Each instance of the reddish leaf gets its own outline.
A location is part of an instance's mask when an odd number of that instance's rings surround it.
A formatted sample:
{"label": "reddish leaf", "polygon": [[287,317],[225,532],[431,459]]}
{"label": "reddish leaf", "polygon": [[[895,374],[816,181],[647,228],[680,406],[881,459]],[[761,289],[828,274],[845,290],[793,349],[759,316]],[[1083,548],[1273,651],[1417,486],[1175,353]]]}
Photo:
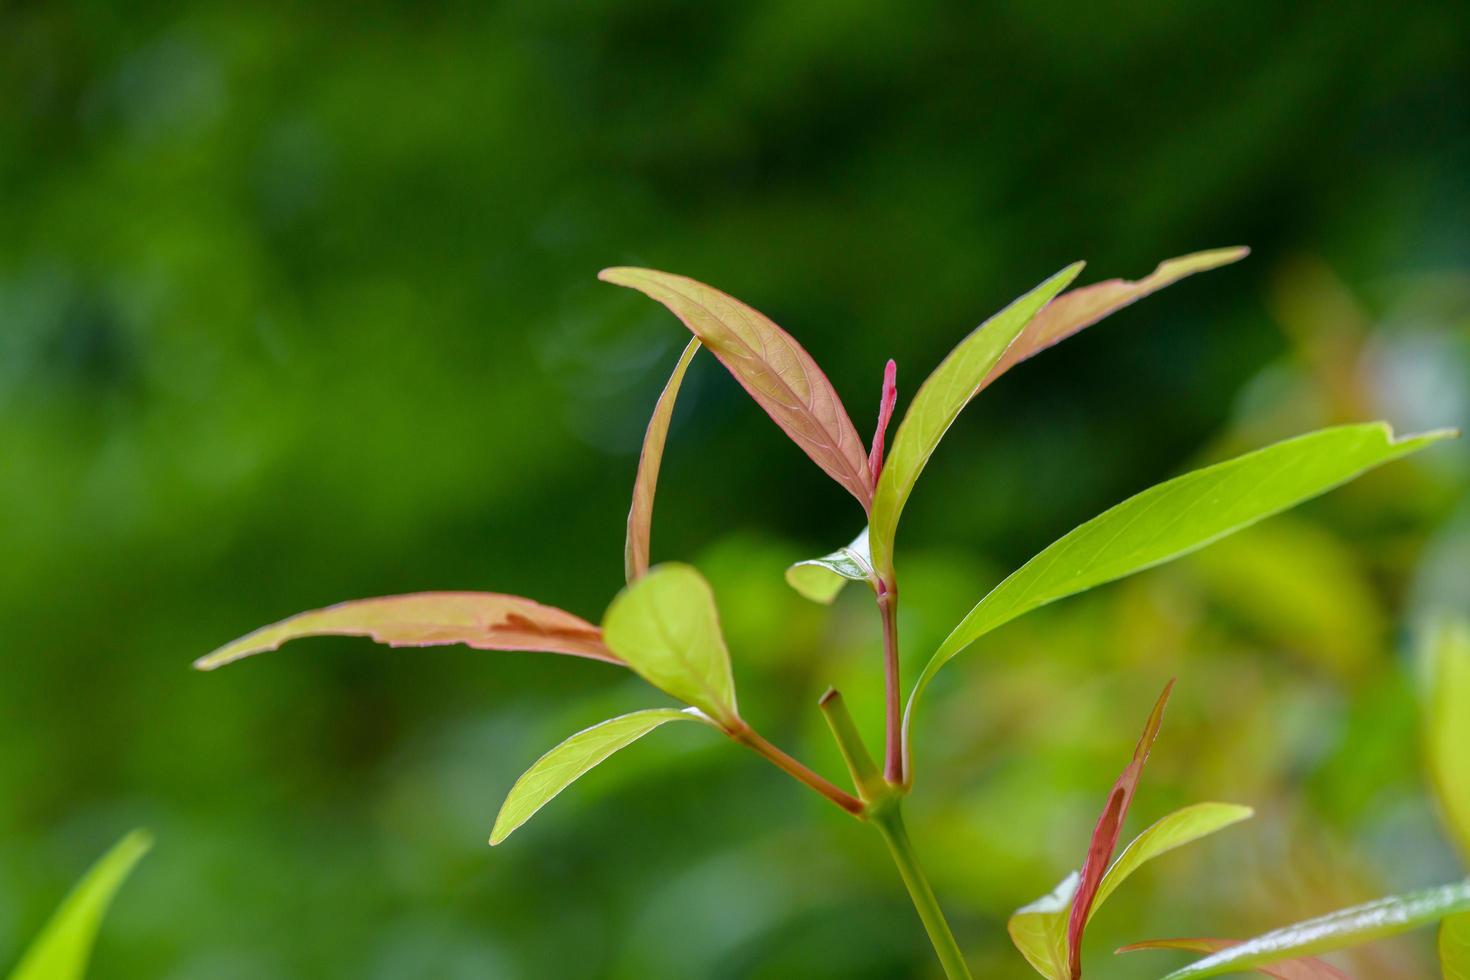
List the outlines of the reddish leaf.
{"label": "reddish leaf", "polygon": [[976,389],[978,393],[1016,364],[1065,339],[1122,308],[1187,276],[1235,262],[1249,254],[1249,248],[1239,247],[1201,252],[1161,262],[1151,275],[1136,281],[1113,279],[1072,290],[1054,299],[1034,317]]}
{"label": "reddish leaf", "polygon": [[647,572],[649,565],[652,512],[660,466],[674,405],[688,367],[700,344],[699,339],[692,339],[684,350],[656,404],[645,434],[635,481],[632,503],[628,517],[625,551],[625,572],[627,581],[631,582]]}
{"label": "reddish leaf", "polygon": [[601,270],[599,279],[639,290],[669,308],[732,374],[770,416],[815,463],[852,493],[867,511],[872,505],[873,486],[863,444],[834,388],[813,359],[795,339],[761,313],[722,292],[687,277],[647,269],[620,267]]}
{"label": "reddish leaf", "polygon": [[1116,781],[1094,830],[1070,915],[1068,926],[1068,956],[1073,980],[1081,977],[1081,943],[1092,904],[1117,844],[1122,825],[1153,743],[1157,737],[1165,708],[1173,686],[1172,679],[1164,689],[1151,713],[1131,761]]}
{"label": "reddish leaf", "polygon": [[604,646],[599,628],[570,613],[517,596],[472,592],[430,592],[345,602],[317,610],[305,612],[253,632],[194,662],[197,669],[211,670],[251,655],[276,649],[285,642],[298,638],[328,635],[364,636],[393,647],[462,644],[479,649],[535,651],[574,655],[621,664],[621,660]]}
{"label": "reddish leaf", "polygon": [[[1318,958],[1305,957],[1300,959],[1254,967],[1255,972],[1281,980],[1352,980],[1347,974]],[[1115,952],[1120,953],[1154,949],[1174,949],[1206,953],[1212,953],[1238,945],[1239,941],[1208,938],[1179,938],[1139,942],[1122,947]]]}
{"label": "reddish leaf", "polygon": [[869,467],[872,481],[876,485],[880,475],[884,457],[884,443],[886,431],[891,421],[897,398],[896,379],[896,362],[891,359],[886,364],[882,388],[879,413],[869,456]]}

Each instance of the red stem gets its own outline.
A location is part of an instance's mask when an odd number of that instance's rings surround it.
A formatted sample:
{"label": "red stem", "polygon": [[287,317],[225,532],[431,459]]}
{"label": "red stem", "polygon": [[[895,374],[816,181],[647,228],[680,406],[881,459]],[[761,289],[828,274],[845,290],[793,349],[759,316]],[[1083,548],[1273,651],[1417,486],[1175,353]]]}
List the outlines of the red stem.
{"label": "red stem", "polygon": [[897,588],[880,579],[877,590],[877,602],[882,622],[885,674],[885,778],[890,784],[901,785],[904,780],[904,770],[902,744],[902,723],[900,693],[900,676],[897,629]]}
{"label": "red stem", "polygon": [[854,816],[862,817],[867,809],[862,800],[844,791],[768,741],[743,721],[738,728],[726,729],[730,737],[750,748],[802,783],[814,790]]}

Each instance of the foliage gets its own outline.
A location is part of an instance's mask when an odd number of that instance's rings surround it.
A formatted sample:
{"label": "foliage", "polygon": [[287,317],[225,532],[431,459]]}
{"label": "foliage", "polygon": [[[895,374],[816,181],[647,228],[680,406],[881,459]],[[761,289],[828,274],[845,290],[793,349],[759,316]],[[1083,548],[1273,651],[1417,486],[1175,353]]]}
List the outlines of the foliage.
{"label": "foliage", "polygon": [[[637,289],[668,307],[693,334],[646,430],[625,547],[629,584],[607,609],[601,632],[567,613],[513,596],[460,593],[416,595],[344,604],[291,619],[231,643],[197,663],[205,670],[310,634],[355,633],[394,645],[463,642],[471,646],[579,654],[622,664],[695,713],[656,709],[624,715],[582,731],[546,754],[513,786],[491,838],[498,843],[575,779],[657,726],[679,718],[700,717],[851,814],[879,829],[948,976],[969,977],[968,968],[919,863],[898,810],[913,781],[906,733],[919,696],[936,671],[985,633],[1047,603],[1176,558],[1452,434],[1447,431],[1396,439],[1385,423],[1328,428],[1187,474],[1140,493],[1057,541],[985,597],[939,647],[913,687],[902,721],[897,620],[898,576],[893,554],[898,517],[930,457],[965,405],[1002,370],[1183,275],[1238,260],[1246,251],[1234,248],[1169,261],[1141,283],[1108,282],[1063,294],[1083,265],[1070,265],[1015,301],[964,339],[919,388],[885,454],[882,441],[896,398],[895,367],[886,367],[877,429],[866,453],[840,397],[805,348],[769,318],[719,290],[682,276],[633,267],[603,270],[602,280]],[[848,547],[787,572],[797,591],[824,602],[834,597],[830,578],[868,580],[877,601],[884,643],[885,761],[880,782],[853,725],[832,723],[857,795],[838,788],[755,732],[737,709],[733,671],[712,588],[695,567],[673,563],[647,568],[652,506],[668,425],[684,373],[699,344],[707,347],[786,434],[869,513],[868,528]],[[1170,693],[1164,689],[1130,763],[1111,792],[1079,875],[1012,919],[1011,933],[1030,962],[1052,980],[1078,980],[1082,935],[1094,910],[1139,863],[1248,815],[1241,807],[1176,813],[1137,839],[1112,868],[1108,867]],[[1247,943],[1215,955],[1241,962],[1255,947]]]}

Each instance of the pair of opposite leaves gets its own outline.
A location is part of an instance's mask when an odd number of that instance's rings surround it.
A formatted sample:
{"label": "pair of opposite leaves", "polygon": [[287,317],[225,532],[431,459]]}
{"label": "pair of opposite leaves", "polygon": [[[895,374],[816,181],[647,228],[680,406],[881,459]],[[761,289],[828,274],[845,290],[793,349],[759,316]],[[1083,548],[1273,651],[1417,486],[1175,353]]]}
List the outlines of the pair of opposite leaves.
{"label": "pair of opposite leaves", "polygon": [[[1095,827],[1082,870],[1069,875],[1052,892],[1016,912],[1007,925],[1015,946],[1046,980],[1075,980],[1081,976],[1081,946],[1084,930],[1102,904],[1123,881],[1147,861],[1253,816],[1249,807],[1213,802],[1190,805],[1163,817],[1135,838],[1109,867],[1125,817],[1161,722],[1172,681],[1154,707],[1131,761],[1115,783]],[[1167,975],[1163,980],[1186,980],[1248,970],[1281,980],[1344,980],[1348,976],[1314,955],[1352,947],[1440,921],[1438,952],[1445,980],[1470,980],[1470,879],[1466,880],[1384,898],[1277,929],[1245,941],[1199,938],[1166,939],[1131,944],[1119,950],[1176,949],[1211,954]],[[1462,754],[1470,738],[1470,622],[1448,618],[1426,631],[1425,655],[1429,686],[1424,724],[1429,767],[1447,827],[1470,861],[1470,781]]]}
{"label": "pair of opposite leaves", "polygon": [[[242,637],[195,662],[206,671],[307,635],[361,635],[395,647],[460,643],[479,649],[543,651],[579,656],[627,666],[695,710],[634,712],[580,732],[545,755],[513,787],[491,840],[501,840],[569,783],[614,752],[669,720],[705,720],[729,731],[740,724],[728,656],[709,585],[689,566],[667,565],[648,572],[651,514],[661,455],[680,381],[699,346],[707,346],[805,453],[856,497],[869,516],[868,529],[834,561],[818,559],[819,573],[878,581],[892,578],[892,544],[899,514],[929,456],[966,403],[1009,367],[1152,292],[1191,274],[1239,260],[1247,250],[1225,248],[1166,261],[1141,281],[1110,280],[1062,294],[1081,269],[1080,262],[1051,277],[970,333],[918,390],[885,456],[881,436],[895,399],[889,366],[879,429],[867,454],[827,377],[795,339],[764,316],[717,290],[683,277],[643,269],[605,269],[601,278],[638,289],[668,306],[694,335],[658,402],[646,435],[628,521],[627,587],[611,605],[601,629],[570,613],[517,596],[468,592],[426,593],[355,601],[301,614]],[[932,656],[910,695],[904,722],[905,773],[910,773],[908,732],[916,700],[940,667],[987,632],[1041,605],[1178,557],[1450,434],[1437,432],[1397,440],[1382,422],[1325,429],[1184,475],[1138,494],[1064,536],[1001,583],[978,603]]]}

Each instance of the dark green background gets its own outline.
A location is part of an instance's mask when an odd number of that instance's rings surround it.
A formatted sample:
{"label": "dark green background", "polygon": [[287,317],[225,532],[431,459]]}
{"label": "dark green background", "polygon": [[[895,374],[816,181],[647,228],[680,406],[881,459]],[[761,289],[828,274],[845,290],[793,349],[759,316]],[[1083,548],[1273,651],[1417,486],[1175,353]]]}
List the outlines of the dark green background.
{"label": "dark green background", "polygon": [[[999,575],[1084,518],[1197,460],[1330,422],[1386,417],[1404,428],[1465,423],[1470,375],[1470,22],[1461,3],[537,3],[493,5],[9,4],[0,12],[0,964],[8,963],[90,858],[135,824],[159,837],[103,932],[94,977],[934,977],[931,954],[876,839],[749,756],[698,731],[663,731],[580,783],[494,852],[483,843],[513,777],[558,738],[612,713],[665,701],[612,668],[560,658],[315,641],[209,676],[189,671],[190,659],[266,621],[338,599],[440,587],[523,593],[596,619],[621,582],[622,527],[642,426],[685,334],[661,308],[594,280],[603,265],[640,263],[692,275],[741,296],[802,338],[869,432],[884,358],[896,357],[904,394],[981,319],[1070,260],[1089,259],[1085,280],[1146,274],[1161,257],[1249,243],[1249,261],[1177,286],[1015,371],[970,408],[931,463],[903,527],[908,672]],[[1112,961],[1108,944],[1163,934],[1237,935],[1378,893],[1457,876],[1418,774],[1412,624],[1430,606],[1466,604],[1465,449],[1457,445],[1371,478],[1228,550],[1053,609],[995,635],[948,672],[922,723],[911,827],[979,976],[1024,977],[1003,919],[1078,864],[1096,812],[1164,678],[1179,676],[1178,698],[1130,826],[1200,798],[1252,803],[1259,818],[1139,876],[1098,920],[1088,959],[1100,976],[1150,976],[1178,957]],[[812,704],[827,682],[841,682],[870,733],[877,723],[875,615],[856,595],[828,612],[787,594],[784,563],[846,541],[861,515],[706,356],[686,384],[661,483],[654,555],[693,560],[716,582],[748,718],[826,773],[841,772]],[[1427,976],[1422,937],[1377,949],[1361,976]]]}

